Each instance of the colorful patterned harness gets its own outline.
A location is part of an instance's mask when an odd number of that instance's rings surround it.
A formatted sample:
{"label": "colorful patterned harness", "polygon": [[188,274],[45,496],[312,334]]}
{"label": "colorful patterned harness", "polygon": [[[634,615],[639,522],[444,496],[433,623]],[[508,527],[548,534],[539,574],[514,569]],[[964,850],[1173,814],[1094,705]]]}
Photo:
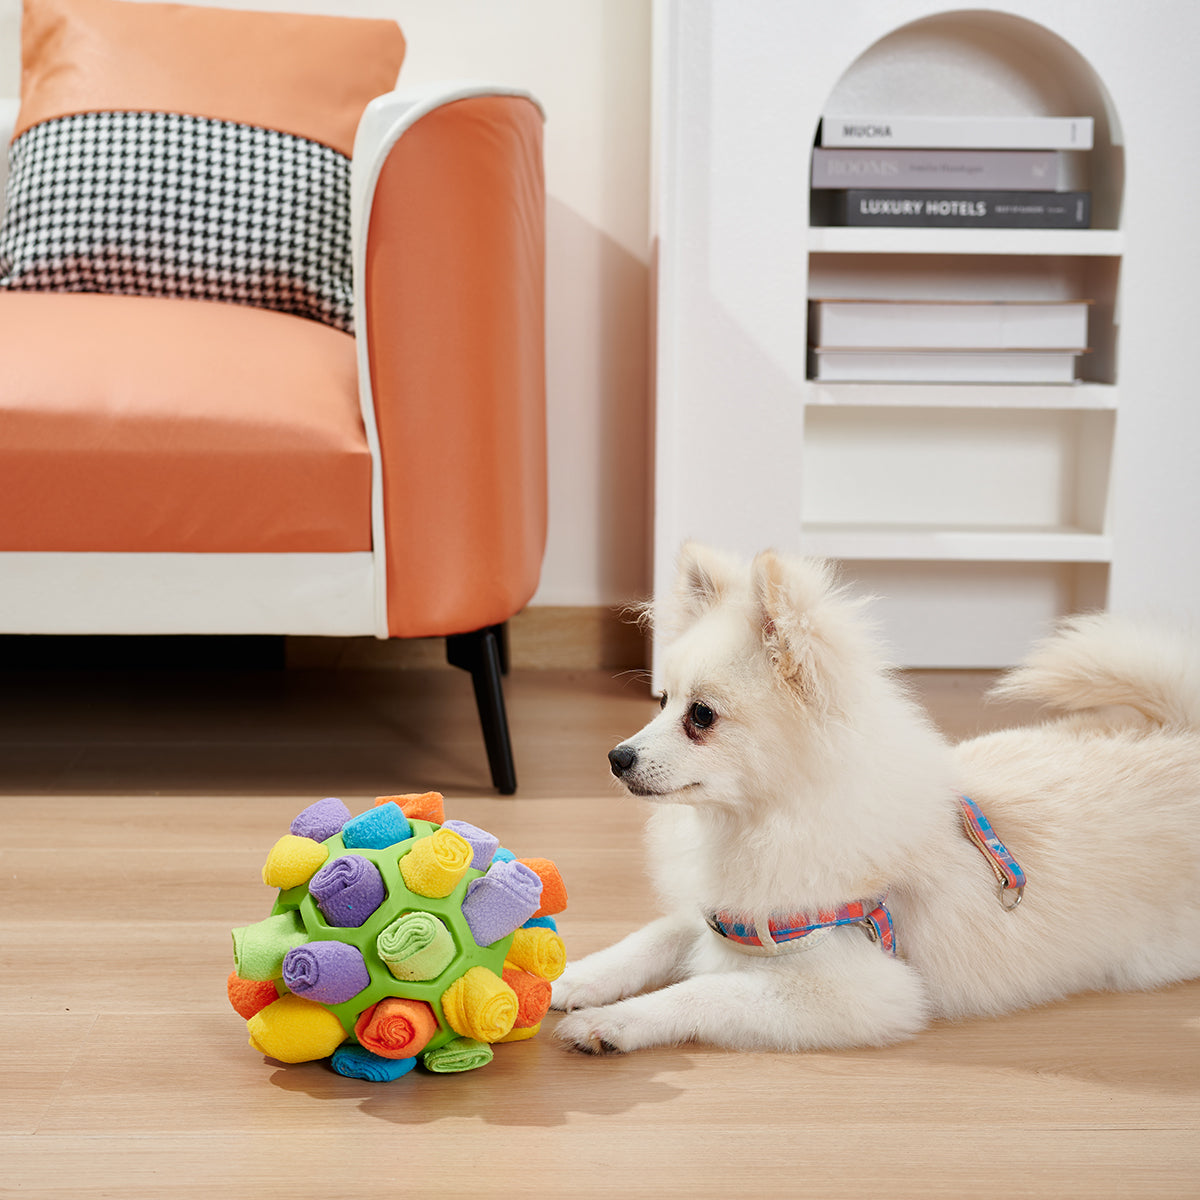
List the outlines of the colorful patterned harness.
{"label": "colorful patterned harness", "polygon": [[834,910],[820,910],[814,915],[798,913],[787,916],[769,918],[765,934],[753,922],[726,911],[705,916],[709,928],[747,952],[766,955],[796,951],[809,948],[797,943],[818,930],[848,925],[859,925],[890,954],[896,954],[894,931],[891,915],[882,899],[876,902],[858,901]]}
{"label": "colorful patterned harness", "polygon": [[1026,876],[1012,855],[1001,841],[978,805],[964,795],[959,799],[963,810],[964,824],[967,835],[982,853],[996,875],[1000,886],[1000,898],[1002,906],[1009,910],[1015,909],[1021,901],[1026,883]]}
{"label": "colorful patterned harness", "polygon": [[[705,919],[710,929],[745,953],[769,956],[809,949],[802,941],[817,931],[857,924],[889,954],[895,956],[897,951],[893,920],[883,897],[873,900],[856,901],[833,910],[818,910],[817,914],[797,913],[769,917],[764,931],[745,915],[724,911],[707,914]],[[963,795],[960,799],[965,833],[984,856],[1000,883],[1000,901],[1005,910],[1012,911],[1021,901],[1026,881],[1025,873],[1001,841],[977,804]]]}

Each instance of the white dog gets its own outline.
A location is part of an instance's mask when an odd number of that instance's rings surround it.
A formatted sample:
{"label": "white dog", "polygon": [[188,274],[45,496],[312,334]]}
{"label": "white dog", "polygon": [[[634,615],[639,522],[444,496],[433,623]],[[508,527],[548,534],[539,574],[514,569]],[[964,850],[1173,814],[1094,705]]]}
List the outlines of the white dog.
{"label": "white dog", "polygon": [[1097,616],[1074,619],[998,686],[1002,696],[1040,699],[1071,714],[1047,724],[995,733],[951,747],[884,666],[858,605],[838,588],[826,563],[760,555],[750,568],[692,544],[684,549],[676,592],[653,615],[675,627],[663,666],[663,713],[609,755],[613,771],[630,792],[653,803],[648,830],[651,869],[668,915],[569,968],[554,988],[554,1007],[569,1011],[556,1032],[579,1049],[595,1053],[697,1040],[732,1048],[795,1050],[884,1044],[912,1035],[933,1019],[995,1014],[1089,989],[1142,989],[1200,975],[1200,658],[1194,648]]}

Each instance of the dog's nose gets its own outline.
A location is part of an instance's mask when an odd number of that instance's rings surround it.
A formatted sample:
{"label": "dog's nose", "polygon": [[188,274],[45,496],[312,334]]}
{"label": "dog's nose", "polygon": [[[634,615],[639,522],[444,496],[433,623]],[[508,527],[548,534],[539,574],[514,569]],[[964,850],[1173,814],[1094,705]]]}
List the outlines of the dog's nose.
{"label": "dog's nose", "polygon": [[636,751],[626,745],[620,745],[609,752],[608,757],[613,775],[619,778],[635,764],[637,759]]}

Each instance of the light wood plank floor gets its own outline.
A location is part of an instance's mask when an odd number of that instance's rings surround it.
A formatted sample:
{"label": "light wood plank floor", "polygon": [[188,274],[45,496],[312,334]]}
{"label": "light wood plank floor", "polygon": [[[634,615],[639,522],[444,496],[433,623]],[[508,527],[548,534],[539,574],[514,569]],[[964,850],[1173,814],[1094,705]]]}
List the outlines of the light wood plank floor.
{"label": "light wood plank floor", "polygon": [[[0,678],[0,886],[1,1192],[38,1197],[628,1196],[765,1197],[1194,1197],[1200,1195],[1200,982],[1140,995],[1090,995],[998,1020],[939,1026],[891,1050],[801,1055],[732,1054],[694,1046],[595,1060],[569,1053],[545,1031],[534,1041],[499,1048],[494,1064],[469,1076],[412,1075],[389,1086],[343,1080],[321,1064],[282,1067],[253,1052],[224,995],[231,927],[264,917],[271,901],[258,876],[265,852],[299,808],[326,794],[340,795],[357,811],[379,793],[434,788],[445,791],[450,814],[492,829],[517,851],[556,859],[572,894],[561,928],[573,955],[592,951],[645,919],[650,903],[639,865],[639,810],[610,784],[604,752],[654,711],[643,682],[596,673],[516,672],[508,687],[522,789],[514,799],[490,795],[467,679],[455,672],[300,672],[255,675],[11,676]],[[981,675],[920,676],[938,721],[956,735],[1006,722],[1013,714],[980,708]]]}

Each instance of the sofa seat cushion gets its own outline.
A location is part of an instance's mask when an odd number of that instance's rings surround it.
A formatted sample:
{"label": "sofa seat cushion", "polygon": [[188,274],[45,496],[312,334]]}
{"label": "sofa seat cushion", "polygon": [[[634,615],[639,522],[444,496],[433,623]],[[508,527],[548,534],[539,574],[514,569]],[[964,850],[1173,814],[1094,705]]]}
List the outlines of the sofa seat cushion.
{"label": "sofa seat cushion", "polygon": [[88,294],[0,294],[0,550],[167,552],[359,552],[371,548],[371,462],[358,401],[355,339],[338,330],[292,315],[216,302]]}

